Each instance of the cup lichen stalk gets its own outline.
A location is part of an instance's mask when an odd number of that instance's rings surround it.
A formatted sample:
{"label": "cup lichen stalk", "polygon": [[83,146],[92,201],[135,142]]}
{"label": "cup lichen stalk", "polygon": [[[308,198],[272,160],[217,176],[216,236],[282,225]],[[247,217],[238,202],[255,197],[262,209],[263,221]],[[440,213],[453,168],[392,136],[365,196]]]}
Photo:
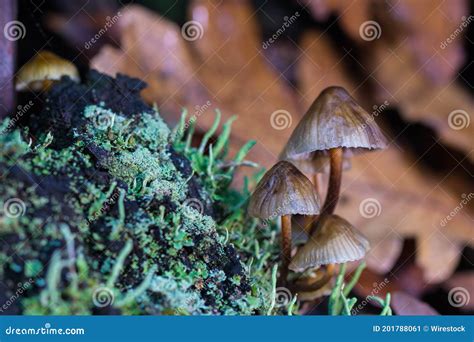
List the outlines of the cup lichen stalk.
{"label": "cup lichen stalk", "polygon": [[[335,285],[329,297],[328,310],[330,315],[352,315],[352,309],[357,302],[357,298],[348,298],[349,294],[359,279],[362,272],[366,266],[365,262],[361,262],[357,268],[348,284],[344,284],[344,278],[346,270],[346,264],[341,264]],[[391,315],[392,311],[390,307],[390,293],[387,293],[385,300],[375,296],[368,296],[367,298],[372,300],[381,306],[382,308],[380,315]]]}
{"label": "cup lichen stalk", "polygon": [[124,264],[124,262],[127,256],[131,253],[133,247],[133,243],[131,239],[127,240],[127,241],[125,245],[120,252],[116,261],[113,267],[112,272],[107,282],[106,286],[110,288],[113,288],[119,276]]}

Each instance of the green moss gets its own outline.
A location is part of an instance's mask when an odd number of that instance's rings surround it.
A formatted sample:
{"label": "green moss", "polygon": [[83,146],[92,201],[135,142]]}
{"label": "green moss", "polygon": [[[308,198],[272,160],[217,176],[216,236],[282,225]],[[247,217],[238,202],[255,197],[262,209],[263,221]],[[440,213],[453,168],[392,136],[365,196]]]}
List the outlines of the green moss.
{"label": "green moss", "polygon": [[[219,126],[219,114],[213,128],[199,148],[190,146],[192,130],[184,130],[186,117],[172,133],[155,111],[138,114],[131,118],[113,112],[104,104],[86,106],[83,114],[84,126],[74,130],[73,143],[58,149],[51,144],[55,137],[47,135],[33,147],[24,141],[19,130],[0,136],[3,146],[0,156],[1,170],[6,172],[10,180],[0,186],[0,199],[18,198],[25,203],[26,213],[19,217],[1,216],[0,237],[14,239],[11,248],[19,248],[19,259],[14,259],[8,245],[0,247],[0,260],[5,262],[1,273],[16,279],[34,278],[34,286],[16,303],[24,314],[88,314],[102,312],[130,314],[265,314],[268,310],[270,293],[275,291],[272,281],[272,267],[278,260],[277,226],[272,224],[263,229],[244,213],[249,184],[240,192],[230,188],[235,169],[241,164],[252,143],[245,146],[231,161],[227,161],[227,147],[232,119],[224,125],[222,134],[213,145],[206,144]],[[110,305],[97,305],[98,289],[104,289],[112,298]],[[23,172],[36,181],[30,184],[24,183]],[[8,170],[8,165],[17,165],[19,169]]]}

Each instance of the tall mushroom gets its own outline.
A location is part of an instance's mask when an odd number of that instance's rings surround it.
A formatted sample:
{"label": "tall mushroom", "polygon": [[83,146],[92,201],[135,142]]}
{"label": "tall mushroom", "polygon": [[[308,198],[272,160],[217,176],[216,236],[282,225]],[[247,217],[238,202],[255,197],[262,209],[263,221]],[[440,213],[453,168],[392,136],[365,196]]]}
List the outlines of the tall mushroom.
{"label": "tall mushroom", "polygon": [[338,201],[340,189],[343,158],[349,157],[353,154],[373,150],[386,148],[386,139],[373,119],[350,95],[343,87],[332,86],[322,91],[294,130],[281,155],[291,159],[308,159],[310,155],[317,155],[329,156],[330,162],[330,174],[328,190],[322,212],[328,214],[333,213]]}
{"label": "tall mushroom", "polygon": [[369,247],[369,243],[365,237],[360,233],[347,221],[337,215],[323,215],[318,222],[313,235],[309,238],[307,243],[301,248],[297,252],[289,266],[290,269],[297,272],[301,272],[309,268],[318,267],[322,265],[326,265],[358,260],[364,257]]}
{"label": "tall mushroom", "polygon": [[26,90],[37,91],[48,90],[51,86],[53,82],[58,81],[64,76],[68,76],[74,81],[79,81],[79,75],[76,66],[68,60],[62,58],[51,52],[43,50],[41,51],[21,68],[17,75],[16,82],[16,90],[19,91],[28,91]]}
{"label": "tall mushroom", "polygon": [[282,254],[280,278],[279,284],[285,284],[288,272],[288,266],[291,260],[291,215],[299,214],[302,215],[317,215],[320,211],[319,198],[317,193],[308,178],[289,162],[284,161],[280,161],[269,170],[260,181],[250,198],[248,208],[248,212],[250,216],[266,220],[281,216],[281,244]]}

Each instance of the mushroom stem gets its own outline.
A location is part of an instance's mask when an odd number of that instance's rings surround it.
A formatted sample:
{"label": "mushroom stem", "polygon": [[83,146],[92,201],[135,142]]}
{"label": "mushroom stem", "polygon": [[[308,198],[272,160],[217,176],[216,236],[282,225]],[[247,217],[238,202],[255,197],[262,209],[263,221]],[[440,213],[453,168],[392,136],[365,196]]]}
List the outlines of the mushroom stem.
{"label": "mushroom stem", "polygon": [[282,251],[281,270],[279,278],[279,285],[285,285],[287,280],[288,271],[288,267],[291,261],[292,236],[291,221],[291,215],[285,215],[281,217],[281,230],[282,228],[281,237],[281,247]]}
{"label": "mushroom stem", "polygon": [[[320,215],[309,215],[305,217],[304,224],[304,230],[310,235],[312,234],[317,223]],[[316,173],[312,175],[312,182],[314,186],[315,190],[318,195],[320,195],[319,189],[320,191],[319,180],[319,175],[320,174]]]}
{"label": "mushroom stem", "polygon": [[335,148],[329,150],[330,162],[330,176],[329,181],[328,190],[323,208],[321,213],[328,214],[332,214],[336,207],[339,198],[341,182],[342,170],[342,158],[343,152],[342,148]]}
{"label": "mushroom stem", "polygon": [[319,175],[318,173],[314,173],[312,178],[314,187],[316,191],[318,194],[318,195],[320,194],[319,189],[320,191],[319,182]]}

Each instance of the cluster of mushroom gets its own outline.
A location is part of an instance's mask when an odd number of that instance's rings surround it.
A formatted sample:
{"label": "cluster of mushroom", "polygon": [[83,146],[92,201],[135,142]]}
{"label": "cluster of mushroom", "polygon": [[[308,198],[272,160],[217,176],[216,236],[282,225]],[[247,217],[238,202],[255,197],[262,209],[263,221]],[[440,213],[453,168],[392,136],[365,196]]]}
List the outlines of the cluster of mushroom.
{"label": "cluster of mushroom", "polygon": [[[296,272],[318,269],[324,265],[326,273],[313,283],[298,279],[288,286],[298,292],[317,291],[331,279],[334,265],[362,259],[369,248],[368,240],[347,221],[334,213],[340,194],[342,171],[350,168],[350,157],[354,154],[385,148],[387,144],[384,136],[369,114],[354,100],[344,88],[334,86],[323,90],[296,127],[280,156],[280,161],[271,168],[260,181],[250,199],[248,210],[249,215],[262,219],[270,219],[277,216],[281,217],[281,264],[279,276],[279,286],[287,286],[289,269]],[[307,215],[310,219],[310,224],[306,225],[308,241],[293,254],[291,219],[291,215]],[[320,207],[318,179],[317,175],[329,172],[328,188],[324,204]],[[312,176],[314,185],[303,173]]]}

